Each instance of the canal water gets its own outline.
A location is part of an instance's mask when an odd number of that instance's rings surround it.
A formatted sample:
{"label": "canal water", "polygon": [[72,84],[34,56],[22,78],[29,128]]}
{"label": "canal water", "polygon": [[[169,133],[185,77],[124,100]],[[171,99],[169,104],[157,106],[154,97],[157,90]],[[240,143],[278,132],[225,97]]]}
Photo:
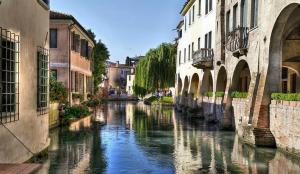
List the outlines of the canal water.
{"label": "canal water", "polygon": [[[97,108],[97,112],[94,118],[87,118],[82,122],[69,128],[62,128],[54,130],[50,132],[51,144],[49,148],[49,158],[44,162],[43,167],[37,174],[66,174],[70,173],[79,174],[85,173],[92,174],[99,174],[103,173],[112,174],[170,174],[175,173],[182,174],[205,173],[228,173],[271,174],[300,173],[300,163],[298,159],[286,155],[277,150],[271,149],[255,148],[241,143],[234,132],[227,132],[221,131],[214,125],[210,125],[201,120],[194,120],[175,112],[174,108],[158,108],[146,106],[140,103],[121,103],[116,102],[103,105]],[[101,126],[95,123],[91,123],[91,119],[101,120],[106,122],[106,126]]]}

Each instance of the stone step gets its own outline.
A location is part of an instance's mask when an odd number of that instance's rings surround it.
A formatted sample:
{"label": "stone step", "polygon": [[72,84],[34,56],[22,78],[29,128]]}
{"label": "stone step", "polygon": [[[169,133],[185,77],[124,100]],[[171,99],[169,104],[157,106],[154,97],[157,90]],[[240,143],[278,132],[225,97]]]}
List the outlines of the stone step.
{"label": "stone step", "polygon": [[255,143],[257,146],[272,147],[276,147],[276,144],[275,139],[272,133],[269,128],[254,128],[253,132],[255,136]]}

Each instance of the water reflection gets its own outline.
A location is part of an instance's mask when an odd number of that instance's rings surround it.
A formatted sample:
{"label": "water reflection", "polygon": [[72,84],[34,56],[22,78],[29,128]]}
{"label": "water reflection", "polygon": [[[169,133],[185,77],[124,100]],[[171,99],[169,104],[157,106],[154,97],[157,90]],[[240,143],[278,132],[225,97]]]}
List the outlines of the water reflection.
{"label": "water reflection", "polygon": [[104,105],[98,108],[95,117],[106,117],[104,119],[107,124],[101,128],[98,124],[90,124],[90,128],[85,128],[78,131],[71,131],[68,129],[59,129],[51,132],[52,143],[49,149],[49,157],[40,173],[140,173],[188,173],[259,173],[300,173],[300,164],[299,159],[294,159],[272,149],[255,148],[241,143],[235,133],[219,131],[217,127],[207,124],[200,120],[192,120],[178,114],[171,108],[152,108],[139,103],[115,103]]}

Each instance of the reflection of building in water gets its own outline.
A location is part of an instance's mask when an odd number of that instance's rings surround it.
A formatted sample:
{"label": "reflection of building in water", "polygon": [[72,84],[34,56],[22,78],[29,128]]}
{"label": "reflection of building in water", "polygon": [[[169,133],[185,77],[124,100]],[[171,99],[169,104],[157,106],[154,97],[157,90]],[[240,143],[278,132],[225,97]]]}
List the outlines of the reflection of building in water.
{"label": "reflection of building in water", "polygon": [[126,106],[126,128],[132,130],[133,128],[133,120],[135,109],[135,104],[133,103],[128,103]]}
{"label": "reflection of building in water", "polygon": [[96,107],[95,112],[95,118],[94,118],[96,122],[105,123],[107,123],[108,107],[107,105],[100,105]]}
{"label": "reflection of building in water", "polygon": [[125,110],[126,102],[112,102],[108,104],[107,121],[108,124],[117,125],[124,125],[126,124],[125,117]]}

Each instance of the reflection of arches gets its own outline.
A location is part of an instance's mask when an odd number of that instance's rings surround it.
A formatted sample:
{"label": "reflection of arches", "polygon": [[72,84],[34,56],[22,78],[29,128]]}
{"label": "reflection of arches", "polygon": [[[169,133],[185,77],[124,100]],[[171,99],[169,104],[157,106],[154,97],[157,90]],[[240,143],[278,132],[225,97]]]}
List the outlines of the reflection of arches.
{"label": "reflection of arches", "polygon": [[181,95],[182,87],[182,81],[179,75],[178,76],[177,83],[178,81],[177,88],[177,94],[180,95]]}
{"label": "reflection of arches", "polygon": [[219,92],[225,92],[226,87],[227,83],[227,73],[225,67],[222,66],[219,71],[218,74],[217,78],[216,91]]}
{"label": "reflection of arches", "polygon": [[201,89],[201,93],[203,94],[207,92],[212,92],[213,90],[213,80],[212,75],[210,71],[211,70],[205,70],[203,77]]}
{"label": "reflection of arches", "polygon": [[196,95],[194,96],[198,96],[199,92],[199,80],[200,82],[198,74],[195,73],[192,77],[191,81],[190,92],[190,93]]}
{"label": "reflection of arches", "polygon": [[248,64],[245,60],[241,60],[236,66],[233,76],[232,81],[232,91],[247,92],[248,92],[251,79],[250,69],[249,68]]}
{"label": "reflection of arches", "polygon": [[186,94],[188,90],[189,85],[188,76],[186,76],[184,80],[184,84],[182,92],[183,95],[187,95]]}

